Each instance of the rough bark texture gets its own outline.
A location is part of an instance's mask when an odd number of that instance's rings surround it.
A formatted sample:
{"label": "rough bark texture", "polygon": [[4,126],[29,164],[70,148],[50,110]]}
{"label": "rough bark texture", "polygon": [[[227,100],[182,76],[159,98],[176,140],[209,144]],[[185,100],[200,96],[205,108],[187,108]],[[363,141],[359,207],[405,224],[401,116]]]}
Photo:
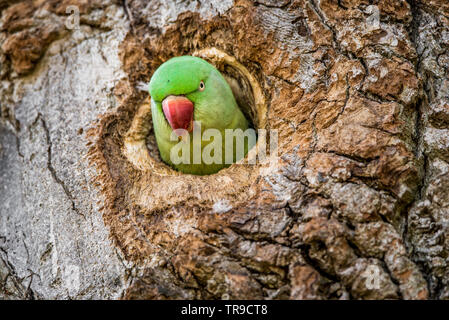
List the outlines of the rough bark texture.
{"label": "rough bark texture", "polygon": [[[0,298],[87,298],[166,299],[189,298],[218,299],[449,299],[449,6],[446,0],[369,0],[149,1],[0,1]],[[133,121],[149,98],[142,86],[162,62],[175,55],[190,54],[205,48],[216,48],[236,58],[259,83],[268,112],[252,118],[267,116],[263,128],[279,130],[279,161],[268,165],[234,165],[212,176],[198,177],[178,174],[159,163],[164,170],[136,167],[124,150],[124,142]],[[79,6],[81,27],[74,31],[65,27],[67,5]],[[151,130],[146,138],[150,157],[158,162]],[[151,119],[143,117],[143,125],[151,126]]]}

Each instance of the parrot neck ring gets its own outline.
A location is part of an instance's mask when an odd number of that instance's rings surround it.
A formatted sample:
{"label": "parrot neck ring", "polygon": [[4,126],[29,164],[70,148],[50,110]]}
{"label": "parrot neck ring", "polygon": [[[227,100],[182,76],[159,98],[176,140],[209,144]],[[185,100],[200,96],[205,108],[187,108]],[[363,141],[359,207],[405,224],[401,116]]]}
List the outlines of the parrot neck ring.
{"label": "parrot neck ring", "polygon": [[189,132],[193,132],[193,117],[194,105],[192,101],[187,98],[183,96],[178,96],[170,95],[165,98],[162,102],[162,106],[163,112],[168,122],[172,129],[175,133],[180,129],[186,130]]}

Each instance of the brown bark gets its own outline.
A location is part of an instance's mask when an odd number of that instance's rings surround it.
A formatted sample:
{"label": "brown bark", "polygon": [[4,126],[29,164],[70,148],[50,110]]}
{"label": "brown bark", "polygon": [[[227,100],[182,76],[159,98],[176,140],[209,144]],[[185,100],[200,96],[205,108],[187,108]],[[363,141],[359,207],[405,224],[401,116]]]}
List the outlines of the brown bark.
{"label": "brown bark", "polygon": [[[126,1],[121,4],[107,1],[24,1],[1,8],[1,114],[5,145],[16,143],[3,154],[0,184],[21,191],[30,216],[39,217],[39,190],[24,186],[47,174],[60,191],[53,196],[63,202],[48,207],[49,216],[76,214],[80,228],[61,231],[60,240],[52,240],[48,255],[54,258],[55,249],[86,233],[88,238],[79,246],[104,247],[105,251],[82,258],[75,265],[88,271],[89,258],[107,264],[112,251],[114,271],[107,271],[103,283],[92,280],[102,269],[90,270],[77,291],[64,284],[64,270],[72,257],[35,261],[32,256],[44,256],[45,236],[32,234],[53,224],[21,226],[19,218],[14,226],[4,222],[5,235],[0,232],[0,256],[6,276],[0,286],[17,297],[132,298],[170,299],[187,298],[216,299],[448,299],[449,208],[449,137],[449,8],[445,1],[395,1],[334,0],[253,1],[219,2]],[[158,66],[171,57],[218,49],[232,58],[250,74],[236,79],[243,89],[240,101],[257,128],[276,129],[279,133],[279,160],[272,165],[234,165],[212,176],[191,176],[174,172],[158,159],[147,105],[148,93],[141,89]],[[67,30],[63,22],[66,5],[80,6],[81,31]],[[208,57],[225,75],[236,78],[236,70],[228,62]],[[100,73],[84,76],[74,71],[87,62],[100,65]],[[48,164],[42,173],[27,174],[36,158]],[[41,244],[20,252],[17,242],[33,239]],[[41,279],[27,285],[26,265]],[[14,215],[16,209],[2,205],[2,219]],[[32,135],[40,135],[47,144],[46,150],[39,152],[40,141],[33,140]],[[95,240],[97,229],[113,240]],[[66,119],[83,112],[80,123]],[[65,65],[62,72],[57,65],[60,57]],[[86,77],[92,82],[84,84],[75,82]],[[61,218],[64,223],[73,223],[75,218]],[[28,255],[27,263],[20,262],[19,256]],[[94,184],[102,193],[89,192]],[[15,197],[5,194],[4,204]],[[69,163],[72,156],[82,164]],[[38,194],[29,197],[30,189]]]}

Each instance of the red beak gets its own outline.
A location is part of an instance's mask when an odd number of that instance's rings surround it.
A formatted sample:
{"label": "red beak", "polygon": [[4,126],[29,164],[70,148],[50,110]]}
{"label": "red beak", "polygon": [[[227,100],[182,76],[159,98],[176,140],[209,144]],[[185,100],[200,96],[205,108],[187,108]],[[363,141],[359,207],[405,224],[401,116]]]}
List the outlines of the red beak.
{"label": "red beak", "polygon": [[172,95],[165,98],[162,102],[162,107],[166,118],[173,130],[179,129],[183,129],[189,131],[187,132],[192,132],[193,128],[193,113],[194,107],[193,102],[185,97],[181,96],[174,96]]}

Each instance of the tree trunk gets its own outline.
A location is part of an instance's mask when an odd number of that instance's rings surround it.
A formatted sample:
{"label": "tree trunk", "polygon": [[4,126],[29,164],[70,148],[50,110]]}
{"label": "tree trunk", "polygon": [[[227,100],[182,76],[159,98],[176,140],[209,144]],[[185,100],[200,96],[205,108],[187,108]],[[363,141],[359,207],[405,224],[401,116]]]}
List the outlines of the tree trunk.
{"label": "tree trunk", "polygon": [[[444,299],[449,298],[449,21],[449,6],[446,0],[308,0],[142,1],[84,0],[0,1],[0,298],[31,299],[176,299]],[[177,173],[160,161],[154,141],[145,85],[158,66],[172,56],[196,54],[215,64],[235,87],[237,100],[256,128],[278,132],[278,158],[271,154],[269,163],[236,164],[213,175],[200,177]]]}

